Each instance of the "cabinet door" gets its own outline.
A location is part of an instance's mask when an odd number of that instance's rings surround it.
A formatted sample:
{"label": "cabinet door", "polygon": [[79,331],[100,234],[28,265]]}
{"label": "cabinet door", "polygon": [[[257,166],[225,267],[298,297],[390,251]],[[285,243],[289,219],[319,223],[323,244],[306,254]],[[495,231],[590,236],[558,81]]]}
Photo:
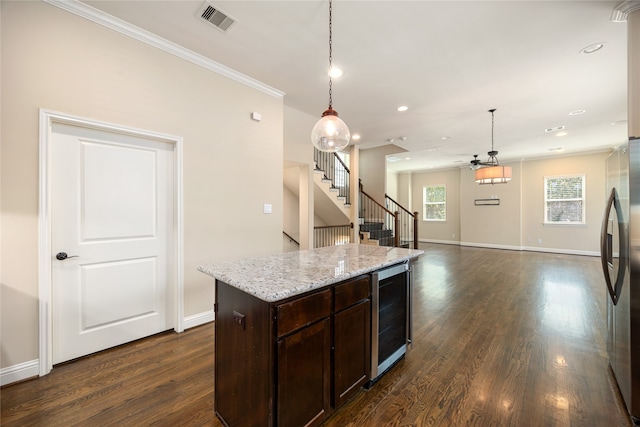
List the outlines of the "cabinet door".
{"label": "cabinet door", "polygon": [[334,315],[334,407],[337,408],[343,404],[369,379],[371,359],[371,324],[370,309],[371,303],[368,299]]}
{"label": "cabinet door", "polygon": [[330,373],[331,325],[330,318],[326,318],[278,341],[277,426],[284,427],[315,426],[320,424],[328,415],[331,410],[330,401]]}

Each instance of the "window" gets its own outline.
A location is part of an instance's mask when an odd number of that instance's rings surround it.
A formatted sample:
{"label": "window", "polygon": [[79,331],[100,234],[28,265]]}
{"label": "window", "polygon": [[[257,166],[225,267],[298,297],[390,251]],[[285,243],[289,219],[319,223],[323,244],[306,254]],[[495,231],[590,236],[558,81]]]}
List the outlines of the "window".
{"label": "window", "polygon": [[423,203],[424,207],[423,214],[423,220],[428,221],[446,221],[446,189],[445,185],[428,185],[423,187]]}
{"label": "window", "polygon": [[585,224],[585,175],[569,175],[571,176],[544,177],[545,207],[545,211],[544,222],[554,224]]}

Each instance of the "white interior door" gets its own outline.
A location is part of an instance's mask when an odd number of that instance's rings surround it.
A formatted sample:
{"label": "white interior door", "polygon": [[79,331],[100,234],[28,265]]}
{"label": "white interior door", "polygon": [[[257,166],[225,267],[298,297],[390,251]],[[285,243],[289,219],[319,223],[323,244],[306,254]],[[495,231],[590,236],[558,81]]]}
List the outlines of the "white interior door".
{"label": "white interior door", "polygon": [[52,319],[53,325],[52,360],[55,364],[160,332],[172,328],[172,284],[174,260],[173,241],[174,145],[147,138],[54,122],[51,137],[51,222],[52,274]]}

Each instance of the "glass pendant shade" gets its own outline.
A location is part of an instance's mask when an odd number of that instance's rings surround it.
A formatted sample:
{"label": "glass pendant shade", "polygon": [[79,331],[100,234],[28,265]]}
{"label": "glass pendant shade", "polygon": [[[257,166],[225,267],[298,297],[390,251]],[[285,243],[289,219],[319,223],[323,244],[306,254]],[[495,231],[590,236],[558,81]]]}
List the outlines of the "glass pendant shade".
{"label": "glass pendant shade", "polygon": [[311,140],[313,144],[318,150],[326,152],[337,152],[345,148],[349,143],[351,136],[348,128],[344,121],[339,118],[336,111],[330,108],[323,113],[322,117],[316,124],[312,130],[311,135]]}
{"label": "glass pendant shade", "polygon": [[510,181],[512,177],[512,168],[508,166],[504,166],[496,165],[497,166],[486,167],[475,170],[475,182],[479,184],[493,184],[506,183]]}

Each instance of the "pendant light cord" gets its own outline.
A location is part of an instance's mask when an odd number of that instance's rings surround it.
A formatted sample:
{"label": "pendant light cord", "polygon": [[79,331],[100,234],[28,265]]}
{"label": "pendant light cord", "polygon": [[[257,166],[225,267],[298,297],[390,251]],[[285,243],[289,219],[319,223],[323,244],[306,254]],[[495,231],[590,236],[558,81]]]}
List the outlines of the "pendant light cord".
{"label": "pendant light cord", "polygon": [[332,69],[332,0],[329,0],[329,109],[332,110],[332,79],[331,75]]}
{"label": "pendant light cord", "polygon": [[489,154],[489,158],[488,163],[490,163],[492,167],[493,166],[498,166],[499,164],[497,157],[497,153],[494,149],[494,113],[497,109],[490,109],[489,112],[491,112],[492,119],[491,120],[491,141],[492,145],[491,150],[488,154]]}

